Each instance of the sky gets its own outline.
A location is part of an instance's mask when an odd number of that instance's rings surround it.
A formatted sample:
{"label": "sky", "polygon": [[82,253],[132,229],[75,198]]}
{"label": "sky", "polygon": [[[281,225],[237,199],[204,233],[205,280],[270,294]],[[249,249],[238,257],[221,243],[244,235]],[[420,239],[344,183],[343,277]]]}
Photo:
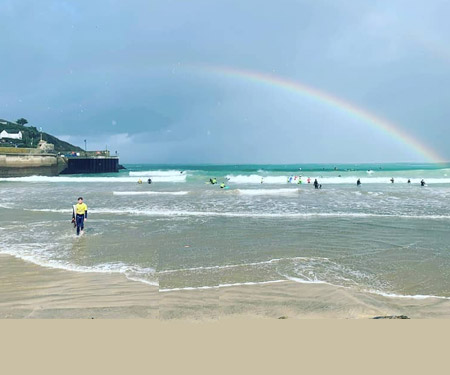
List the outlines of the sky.
{"label": "sky", "polygon": [[222,73],[219,66],[267,74],[318,89],[388,121],[445,159],[450,160],[450,138],[449,133],[450,103],[450,1],[401,1],[299,0],[295,1],[233,0],[126,0],[67,1],[49,0],[1,0],[0,8],[0,118],[15,120],[23,116],[31,124],[74,144],[93,150],[106,148],[119,153],[122,163],[335,163],[429,161],[425,156],[412,147],[365,121],[354,117],[324,102],[281,87]]}

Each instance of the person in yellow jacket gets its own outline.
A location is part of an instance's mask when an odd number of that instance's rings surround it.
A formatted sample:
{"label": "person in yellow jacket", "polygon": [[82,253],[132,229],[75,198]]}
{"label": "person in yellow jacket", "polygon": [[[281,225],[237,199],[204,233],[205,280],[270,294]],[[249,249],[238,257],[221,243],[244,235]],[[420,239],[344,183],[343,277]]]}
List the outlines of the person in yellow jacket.
{"label": "person in yellow jacket", "polygon": [[83,202],[83,198],[79,196],[78,200],[78,203],[75,205],[73,207],[72,224],[73,222],[76,227],[77,231],[77,235],[80,235],[80,230],[82,235],[84,232],[84,223],[87,219],[87,205]]}

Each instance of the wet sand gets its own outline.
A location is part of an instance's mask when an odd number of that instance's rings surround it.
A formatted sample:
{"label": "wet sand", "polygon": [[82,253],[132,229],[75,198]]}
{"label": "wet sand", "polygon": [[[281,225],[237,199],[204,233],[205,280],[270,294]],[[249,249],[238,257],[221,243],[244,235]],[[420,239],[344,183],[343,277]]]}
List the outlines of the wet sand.
{"label": "wet sand", "polygon": [[363,319],[387,315],[406,315],[412,318],[450,318],[450,300],[429,298],[421,300],[416,299],[390,298],[372,294],[358,292],[325,284],[301,284],[289,281],[274,284],[238,286],[216,289],[181,291],[159,292],[157,287],[129,280],[119,274],[91,273],[81,273],[42,267],[5,255],[0,255],[0,318],[131,318],[176,319],[200,321],[215,320],[224,317],[275,318],[284,317],[290,319],[315,318]]}

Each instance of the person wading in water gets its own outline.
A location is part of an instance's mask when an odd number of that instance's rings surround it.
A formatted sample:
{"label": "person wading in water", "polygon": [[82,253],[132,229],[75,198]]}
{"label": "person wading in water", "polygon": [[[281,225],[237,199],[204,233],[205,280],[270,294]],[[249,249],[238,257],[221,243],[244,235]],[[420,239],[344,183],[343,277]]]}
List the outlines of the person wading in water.
{"label": "person wading in water", "polygon": [[74,223],[76,227],[77,235],[77,236],[84,233],[84,223],[87,219],[87,205],[83,202],[83,198],[79,196],[78,201],[79,202],[75,205],[73,207],[72,223]]}

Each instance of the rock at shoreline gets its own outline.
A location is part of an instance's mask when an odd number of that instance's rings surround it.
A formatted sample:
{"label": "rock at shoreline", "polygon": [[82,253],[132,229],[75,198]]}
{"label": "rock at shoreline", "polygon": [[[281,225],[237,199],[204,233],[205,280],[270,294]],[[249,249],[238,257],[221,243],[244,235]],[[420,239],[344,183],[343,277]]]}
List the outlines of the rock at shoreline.
{"label": "rock at shoreline", "polygon": [[371,319],[411,319],[408,316],[404,315],[392,315],[390,316],[378,316]]}

